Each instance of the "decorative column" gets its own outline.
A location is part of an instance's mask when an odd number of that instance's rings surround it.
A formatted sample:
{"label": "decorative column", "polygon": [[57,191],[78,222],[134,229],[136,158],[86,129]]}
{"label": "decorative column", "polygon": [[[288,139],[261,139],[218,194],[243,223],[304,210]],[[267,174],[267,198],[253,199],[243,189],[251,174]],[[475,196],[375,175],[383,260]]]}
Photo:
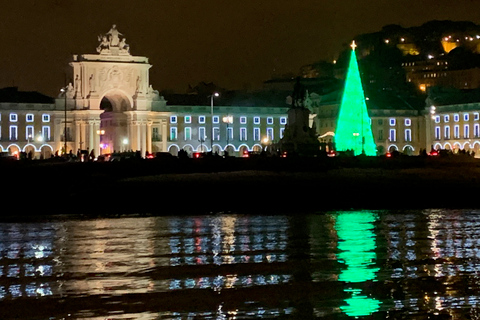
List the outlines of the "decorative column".
{"label": "decorative column", "polygon": [[151,152],[152,152],[152,121],[148,121],[147,124],[146,141],[147,144],[146,147],[147,148],[146,151]]}
{"label": "decorative column", "polygon": [[161,123],[162,137],[162,150],[163,152],[167,152],[167,142],[168,138],[167,133],[167,123],[164,119]]}
{"label": "decorative column", "polygon": [[147,125],[146,121],[142,121],[141,126],[141,153],[144,155],[147,150],[147,133],[146,131]]}
{"label": "decorative column", "polygon": [[140,150],[141,148],[141,122],[137,121],[136,124],[137,133],[136,140],[136,146],[135,150]]}
{"label": "decorative column", "polygon": [[91,150],[96,150],[94,143],[94,125],[94,121],[93,120],[89,120],[88,122],[89,126],[89,149],[91,153]]}
{"label": "decorative column", "polygon": [[76,153],[78,149],[81,149],[81,121],[77,120],[75,122],[75,143],[74,141],[75,150],[72,151],[75,153]]}

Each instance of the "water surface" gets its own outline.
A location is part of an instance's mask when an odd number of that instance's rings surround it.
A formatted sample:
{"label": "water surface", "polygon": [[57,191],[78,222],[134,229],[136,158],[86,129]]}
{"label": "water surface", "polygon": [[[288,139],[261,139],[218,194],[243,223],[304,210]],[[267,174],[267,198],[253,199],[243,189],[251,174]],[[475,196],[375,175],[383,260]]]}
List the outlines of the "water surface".
{"label": "water surface", "polygon": [[479,319],[480,283],[480,210],[425,210],[421,211],[341,211],[301,215],[278,216],[222,214],[206,216],[159,216],[88,219],[55,219],[40,222],[0,223],[0,319],[246,319],[269,318],[296,319],[352,319],[356,318],[393,319],[423,319],[439,317],[443,319]]}

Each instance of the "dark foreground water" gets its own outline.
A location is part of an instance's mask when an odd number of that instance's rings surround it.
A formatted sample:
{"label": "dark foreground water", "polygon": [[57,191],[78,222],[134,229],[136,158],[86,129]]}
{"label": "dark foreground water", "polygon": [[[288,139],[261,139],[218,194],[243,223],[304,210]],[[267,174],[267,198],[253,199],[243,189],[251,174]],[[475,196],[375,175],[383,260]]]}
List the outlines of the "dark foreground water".
{"label": "dark foreground water", "polygon": [[384,319],[480,319],[480,211],[425,210],[396,212],[382,211],[330,212],[307,215],[270,216],[223,214],[207,216],[130,217],[92,220],[76,219],[65,220],[53,219],[46,222],[0,223],[0,319],[246,319],[269,318],[296,319],[338,319],[361,318]]}

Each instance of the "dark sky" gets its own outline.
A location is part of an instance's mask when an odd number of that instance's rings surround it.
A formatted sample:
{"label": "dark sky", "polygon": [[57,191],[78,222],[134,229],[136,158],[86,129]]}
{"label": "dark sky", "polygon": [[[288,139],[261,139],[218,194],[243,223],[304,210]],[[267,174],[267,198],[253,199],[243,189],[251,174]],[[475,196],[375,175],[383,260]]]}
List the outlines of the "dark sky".
{"label": "dark sky", "polygon": [[272,75],[298,71],[301,66],[320,60],[333,60],[347,43],[357,34],[379,31],[386,24],[398,24],[404,27],[417,26],[431,20],[471,21],[480,25],[480,0],[289,0],[120,0],[0,0],[0,87],[15,85],[26,91],[34,90],[52,96],[56,95],[64,82],[65,72],[70,72],[69,63],[73,54],[96,53],[97,35],[107,32],[114,23],[126,37],[132,54],[148,57],[153,66],[150,70],[150,82],[156,90],[170,89],[183,93],[189,84],[194,85],[201,81],[212,82],[227,89],[258,88],[263,81],[270,79]]}

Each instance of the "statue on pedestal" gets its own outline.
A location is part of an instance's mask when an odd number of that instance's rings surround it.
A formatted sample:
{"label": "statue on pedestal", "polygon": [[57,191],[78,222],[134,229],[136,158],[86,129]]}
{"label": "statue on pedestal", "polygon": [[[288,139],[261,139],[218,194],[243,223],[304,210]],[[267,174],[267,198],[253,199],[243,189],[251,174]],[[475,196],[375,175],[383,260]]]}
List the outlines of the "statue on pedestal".
{"label": "statue on pedestal", "polygon": [[96,51],[100,54],[114,54],[112,55],[121,54],[129,54],[129,46],[126,42],[126,37],[120,37],[124,35],[118,31],[115,24],[114,24],[110,30],[106,34],[102,34],[98,36],[99,45],[97,46]]}
{"label": "statue on pedestal", "polygon": [[311,156],[319,154],[320,143],[319,143],[315,127],[309,127],[309,118],[310,112],[305,104],[308,100],[308,93],[298,77],[292,94],[291,107],[288,112],[288,118],[283,137],[279,143],[279,148],[282,154],[285,153],[292,155]]}

